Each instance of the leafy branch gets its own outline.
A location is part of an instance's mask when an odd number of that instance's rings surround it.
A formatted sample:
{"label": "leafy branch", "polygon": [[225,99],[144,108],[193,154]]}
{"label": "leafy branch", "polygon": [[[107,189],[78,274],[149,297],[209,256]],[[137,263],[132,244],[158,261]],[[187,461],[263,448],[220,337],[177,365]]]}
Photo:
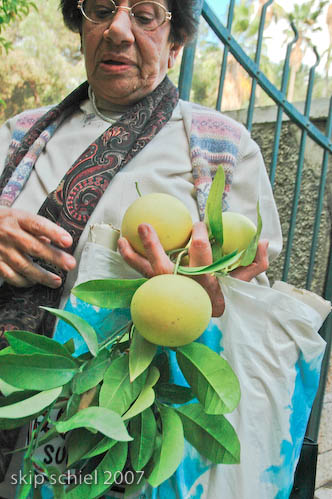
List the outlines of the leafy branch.
{"label": "leafy branch", "polygon": [[[55,497],[99,497],[110,488],[114,480],[114,473],[132,473],[136,481],[127,491],[144,483],[156,487],[173,475],[182,460],[185,439],[203,456],[217,464],[235,464],[240,462],[240,442],[234,429],[225,415],[234,411],[240,401],[240,386],[236,375],[227,361],[204,344],[194,342],[172,349],[161,349],[144,339],[131,320],[119,329],[111,330],[107,339],[99,343],[97,331],[83,318],[67,311],[43,307],[76,330],[86,343],[87,353],[76,356],[72,339],[63,345],[52,339],[24,331],[9,331],[5,333],[9,346],[0,353],[0,387],[7,396],[0,398],[0,429],[16,428],[34,420],[35,429],[25,451],[23,472],[35,474],[37,465],[48,478],[55,474],[59,479],[59,470],[38,460],[34,451],[52,438],[66,434],[68,453],[65,471],[83,477],[93,472],[99,478],[88,484],[82,481],[76,486],[56,480],[50,481]],[[261,220],[257,206],[258,229],[247,249],[223,255],[222,198],[225,183],[223,170],[220,166],[212,184],[207,204],[206,221],[213,250],[214,261],[211,265],[193,268],[179,265],[183,250],[179,250],[176,267],[178,273],[189,276],[207,273],[225,274],[237,266],[250,264],[255,255],[261,228]],[[148,279],[101,279],[80,284],[71,291],[75,296],[95,306],[112,309],[129,307],[135,293]],[[170,355],[172,350],[188,386],[175,385],[170,379]],[[17,497],[21,499],[33,493],[32,484],[23,484]],[[104,481],[104,472],[113,473],[112,480]],[[54,408],[62,410],[59,419],[54,417]],[[41,430],[46,421],[49,429],[43,436]],[[139,484],[138,479],[143,474],[145,479]]]}
{"label": "leafy branch", "polygon": [[[38,11],[36,4],[30,0],[3,0],[0,5],[0,33],[2,33],[5,28],[16,20],[20,20],[29,14],[31,7],[37,11]],[[0,54],[3,47],[7,54],[9,50],[12,46],[11,42],[7,41],[4,37],[0,36]]]}

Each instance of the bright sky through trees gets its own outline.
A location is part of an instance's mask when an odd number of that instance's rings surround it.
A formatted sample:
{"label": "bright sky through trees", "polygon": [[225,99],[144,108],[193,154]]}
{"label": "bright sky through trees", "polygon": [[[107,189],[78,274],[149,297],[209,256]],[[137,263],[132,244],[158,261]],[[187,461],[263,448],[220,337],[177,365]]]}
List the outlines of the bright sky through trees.
{"label": "bright sky through trees", "polygon": [[[282,43],[285,39],[285,35],[283,32],[287,27],[287,20],[280,20],[277,27],[274,23],[266,32],[265,35],[270,38],[270,42],[267,40],[266,42],[270,59],[274,62],[278,62],[283,58],[285,51],[285,47]],[[316,46],[319,53],[322,54],[327,48],[329,44],[329,37],[326,22],[326,16],[328,5],[325,6],[320,17],[322,30],[313,34],[312,43]],[[223,21],[226,22],[229,0],[207,0],[208,4]],[[277,3],[289,13],[294,9],[295,4],[301,5],[301,0],[275,0],[274,4]],[[315,63],[315,55],[307,50],[304,62],[310,66]],[[313,9],[318,0],[312,0]],[[258,0],[254,1],[258,4]]]}

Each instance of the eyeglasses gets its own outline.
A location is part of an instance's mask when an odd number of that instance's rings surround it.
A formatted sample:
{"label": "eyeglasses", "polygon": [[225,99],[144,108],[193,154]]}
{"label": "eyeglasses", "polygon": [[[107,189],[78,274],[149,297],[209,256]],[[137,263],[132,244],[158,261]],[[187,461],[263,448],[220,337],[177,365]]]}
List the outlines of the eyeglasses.
{"label": "eyeglasses", "polygon": [[156,29],[166,22],[171,20],[172,13],[167,11],[163,5],[154,1],[141,1],[130,7],[116,5],[112,0],[78,0],[77,6],[81,11],[84,17],[91,22],[98,24],[110,24],[119,9],[127,10],[132,23],[137,27],[146,31],[152,31]]}

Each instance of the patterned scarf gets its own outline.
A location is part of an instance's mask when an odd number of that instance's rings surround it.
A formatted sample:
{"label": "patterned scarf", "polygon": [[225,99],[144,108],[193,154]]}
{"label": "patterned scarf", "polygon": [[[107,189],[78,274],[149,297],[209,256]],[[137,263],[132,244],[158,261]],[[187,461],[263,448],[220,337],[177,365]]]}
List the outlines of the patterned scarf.
{"label": "patterned scarf", "polygon": [[[93,211],[115,174],[133,158],[157,134],[170,118],[178,100],[178,91],[167,77],[152,93],[136,104],[92,143],[75,162],[61,181],[55,191],[49,194],[38,213],[64,228],[73,236],[73,244],[69,252],[74,252],[81,234]],[[0,182],[1,193],[0,204],[8,206],[14,201],[27,179],[36,159],[51,136],[64,119],[78,108],[80,101],[87,98],[88,85],[86,81],[58,105],[41,117],[29,130],[6,163]],[[6,283],[0,288],[0,302],[1,318],[0,333],[11,329],[24,329],[51,336],[56,318],[38,307],[40,306],[57,307],[60,301],[66,276],[66,272],[36,258],[34,261],[46,269],[61,276],[63,285],[55,290],[39,284],[26,288],[17,288]]]}

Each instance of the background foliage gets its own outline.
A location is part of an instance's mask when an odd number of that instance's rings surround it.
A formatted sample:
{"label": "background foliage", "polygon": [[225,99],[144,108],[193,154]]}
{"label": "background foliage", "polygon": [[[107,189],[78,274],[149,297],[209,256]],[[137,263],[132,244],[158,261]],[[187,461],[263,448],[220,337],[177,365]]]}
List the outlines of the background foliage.
{"label": "background foliage", "polygon": [[[0,0],[0,123],[22,110],[56,103],[85,79],[84,65],[80,51],[80,40],[78,35],[70,32],[64,27],[61,15],[58,9],[59,0]],[[269,8],[267,13],[265,41],[263,45],[261,64],[263,72],[276,86],[280,87],[283,62],[273,62],[269,56],[269,30],[281,25],[285,26],[280,45],[282,55],[286,50],[286,43],[294,36],[289,28],[289,20],[293,19],[299,31],[299,40],[292,54],[292,72],[290,85],[288,91],[288,98],[292,101],[304,100],[309,71],[306,55],[312,50],[311,35],[327,28],[330,38],[330,45],[317,47],[323,57],[314,87],[314,98],[329,96],[332,91],[332,81],[329,74],[331,60],[332,32],[332,3],[328,9],[322,26],[322,17],[317,16],[329,4],[328,0],[307,0],[295,5],[293,11],[288,15],[276,1]],[[203,22],[200,28],[192,89],[191,99],[208,106],[215,107],[218,89],[220,67],[223,53],[221,45]],[[266,0],[240,0],[236,5],[232,32],[236,39],[253,59],[255,54],[257,34],[261,9]],[[228,57],[228,72],[225,83],[222,106],[223,110],[238,109],[246,106],[250,94],[251,82],[248,76],[231,55]],[[261,89],[257,88],[256,105],[271,105],[272,101],[268,97]],[[172,80],[177,84],[180,65],[180,58],[169,74]]]}
{"label": "background foliage", "polygon": [[37,11],[31,8],[29,15],[21,19],[17,18],[8,25],[5,32],[7,42],[13,47],[6,53],[2,52],[0,62],[0,98],[5,102],[5,106],[0,107],[0,122],[23,110],[56,103],[80,83],[84,80],[84,67],[80,51],[80,42],[79,35],[72,33],[64,27],[58,7],[59,1],[55,0],[42,1],[36,0]]}

